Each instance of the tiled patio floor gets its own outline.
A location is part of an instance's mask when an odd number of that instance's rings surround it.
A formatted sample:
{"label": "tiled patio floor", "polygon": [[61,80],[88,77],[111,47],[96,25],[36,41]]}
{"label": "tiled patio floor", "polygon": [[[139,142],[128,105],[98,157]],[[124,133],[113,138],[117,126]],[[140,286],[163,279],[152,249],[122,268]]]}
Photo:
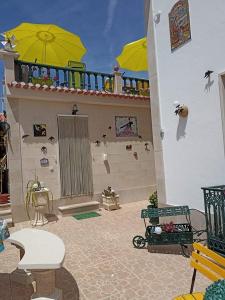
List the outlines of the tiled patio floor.
{"label": "tiled patio floor", "polygon": [[[50,223],[40,229],[47,230],[56,234],[62,238],[66,247],[66,255],[64,269],[57,271],[57,285],[63,289],[64,299],[69,300],[75,299],[86,300],[170,300],[176,295],[189,291],[192,273],[189,263],[189,259],[185,258],[181,255],[150,253],[145,249],[135,249],[132,245],[132,239],[134,235],[140,234],[144,235],[144,227],[143,222],[140,217],[140,210],[147,206],[147,201],[140,202],[123,205],[120,210],[110,212],[103,210],[100,212],[102,216],[94,218],[78,221],[71,217],[60,218],[57,222]],[[10,300],[10,294],[9,273],[15,270],[19,257],[18,251],[14,246],[6,245],[6,250],[0,254],[0,300]],[[27,287],[27,295],[25,288],[21,285],[11,282],[12,298],[16,300],[29,299],[29,291]],[[203,290],[210,283],[198,274],[196,281],[196,290]],[[11,231],[19,230],[24,227],[31,227],[27,221],[16,225]]]}

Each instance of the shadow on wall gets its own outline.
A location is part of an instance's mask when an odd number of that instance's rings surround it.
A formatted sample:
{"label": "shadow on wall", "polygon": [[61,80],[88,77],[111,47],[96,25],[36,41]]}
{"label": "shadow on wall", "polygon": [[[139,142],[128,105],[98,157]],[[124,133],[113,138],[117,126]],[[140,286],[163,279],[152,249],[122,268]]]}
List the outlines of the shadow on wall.
{"label": "shadow on wall", "polygon": [[176,138],[178,142],[181,138],[185,138],[186,134],[186,130],[187,120],[189,118],[185,117],[187,118],[181,118],[180,116],[178,125],[177,129]]}
{"label": "shadow on wall", "polygon": [[[32,284],[27,284],[21,280],[26,280],[26,273],[24,272],[25,276],[21,275],[21,269],[19,275],[17,269],[11,273],[0,273],[0,300],[30,300],[31,296],[34,292]],[[63,299],[68,300],[80,300],[79,294],[79,290],[76,282],[72,275],[64,268],[59,268],[61,269],[56,270],[56,287],[63,291]]]}
{"label": "shadow on wall", "polygon": [[208,79],[208,80],[206,84],[205,85],[205,90],[206,92],[210,92],[210,90],[213,84],[214,84],[214,80],[211,80],[209,76]]}

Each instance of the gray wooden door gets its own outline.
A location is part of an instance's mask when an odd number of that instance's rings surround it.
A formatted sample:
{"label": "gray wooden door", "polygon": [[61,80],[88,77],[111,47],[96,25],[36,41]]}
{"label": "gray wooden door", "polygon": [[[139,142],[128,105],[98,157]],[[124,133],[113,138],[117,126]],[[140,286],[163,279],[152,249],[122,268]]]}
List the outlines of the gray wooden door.
{"label": "gray wooden door", "polygon": [[61,197],[76,195],[74,196],[83,195],[89,195],[93,194],[93,187],[92,170],[91,155],[89,138],[88,129],[88,116],[72,116],[59,115],[58,118],[59,152],[60,169],[61,187]]}

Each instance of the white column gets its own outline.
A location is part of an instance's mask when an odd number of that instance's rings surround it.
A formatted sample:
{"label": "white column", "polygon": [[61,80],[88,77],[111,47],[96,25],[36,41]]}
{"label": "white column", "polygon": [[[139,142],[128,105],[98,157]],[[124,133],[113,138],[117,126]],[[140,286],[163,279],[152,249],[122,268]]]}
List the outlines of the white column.
{"label": "white column", "polygon": [[12,52],[0,49],[0,60],[1,58],[4,62],[5,72],[5,82],[7,83],[11,83],[9,82],[15,81],[15,75],[14,64],[14,60],[18,58],[19,54],[15,52]]}
{"label": "white column", "polygon": [[114,93],[119,94],[117,93],[122,93],[122,80],[121,73],[117,71],[114,71],[114,89],[113,87]]}

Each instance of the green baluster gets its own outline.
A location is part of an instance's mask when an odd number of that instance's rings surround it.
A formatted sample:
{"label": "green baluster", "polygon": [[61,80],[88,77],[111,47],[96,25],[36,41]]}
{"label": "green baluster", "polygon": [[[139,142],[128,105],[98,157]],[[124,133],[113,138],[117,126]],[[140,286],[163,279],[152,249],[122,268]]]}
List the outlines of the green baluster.
{"label": "green baluster", "polygon": [[109,89],[111,93],[112,91],[112,76],[109,76]]}
{"label": "green baluster", "polygon": [[88,81],[88,90],[91,90],[91,82],[90,73],[87,73]]}
{"label": "green baluster", "polygon": [[105,77],[102,73],[101,75],[102,81],[101,79],[102,83],[102,90],[105,90]]}
{"label": "green baluster", "polygon": [[94,73],[95,85],[95,90],[98,90],[98,86],[97,73]]}
{"label": "green baluster", "polygon": [[59,71],[60,70],[56,69],[56,86],[59,86]]}
{"label": "green baluster", "polygon": [[73,71],[71,71],[72,75],[72,87],[75,88],[75,72]]}
{"label": "green baluster", "polygon": [[29,71],[28,76],[28,81],[29,83],[32,82],[33,73],[32,70],[32,65],[30,64],[28,64]]}

